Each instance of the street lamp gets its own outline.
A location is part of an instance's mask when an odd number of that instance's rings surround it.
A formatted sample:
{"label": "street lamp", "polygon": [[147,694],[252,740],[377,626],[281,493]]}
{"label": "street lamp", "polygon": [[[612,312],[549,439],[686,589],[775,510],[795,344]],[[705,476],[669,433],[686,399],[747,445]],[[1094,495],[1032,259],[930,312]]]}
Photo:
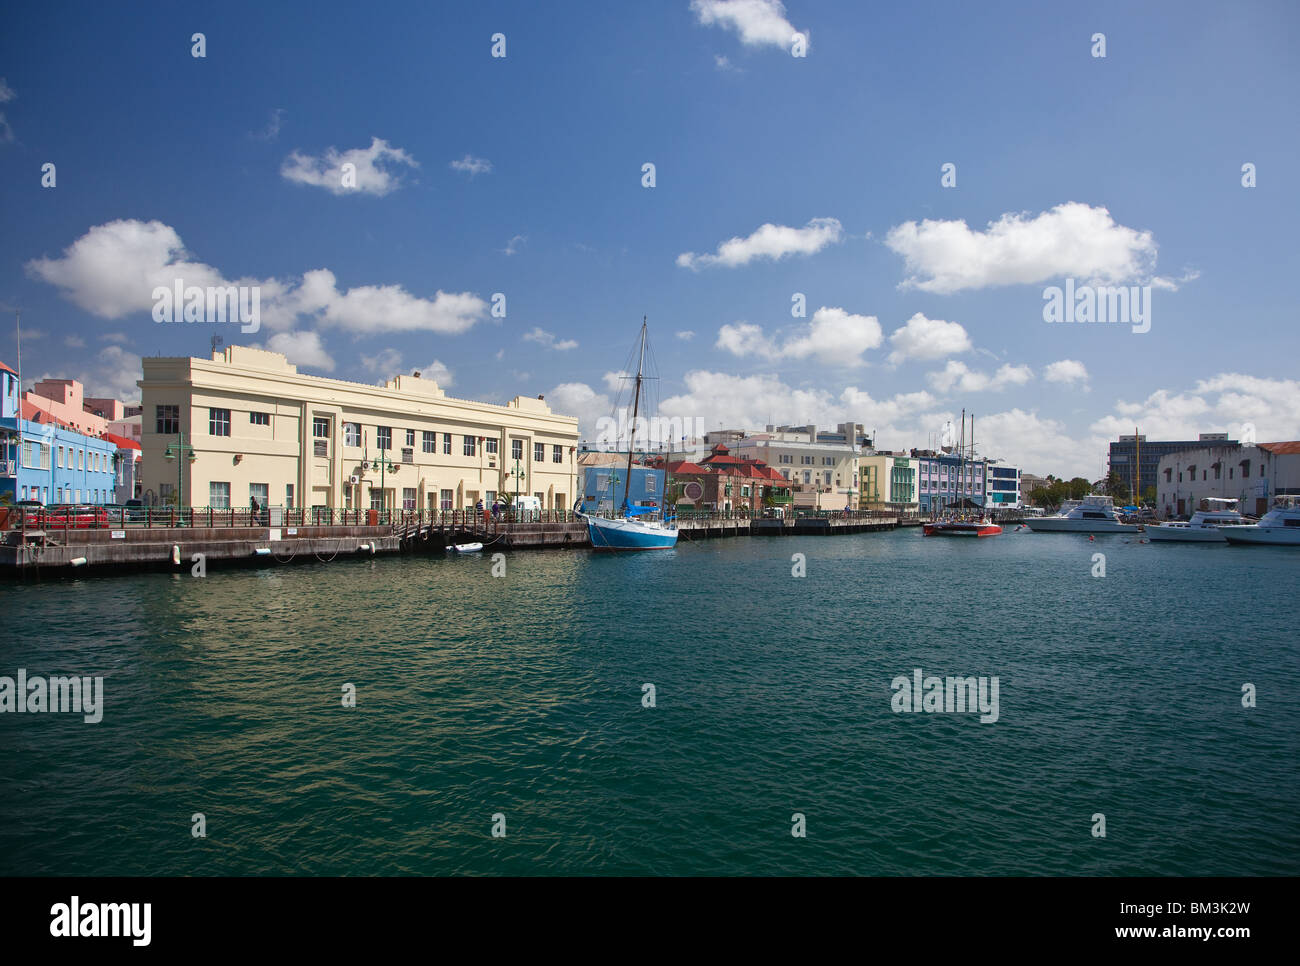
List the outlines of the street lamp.
{"label": "street lamp", "polygon": [[[177,461],[179,456],[185,459],[192,465],[196,462],[197,456],[195,449],[185,442],[185,436],[183,432],[178,434],[178,441],[175,445],[169,443],[163,455],[164,460],[170,461]],[[177,465],[178,476],[177,493],[177,507],[178,513],[182,513],[184,504],[183,497],[183,480],[182,465],[178,460]]]}

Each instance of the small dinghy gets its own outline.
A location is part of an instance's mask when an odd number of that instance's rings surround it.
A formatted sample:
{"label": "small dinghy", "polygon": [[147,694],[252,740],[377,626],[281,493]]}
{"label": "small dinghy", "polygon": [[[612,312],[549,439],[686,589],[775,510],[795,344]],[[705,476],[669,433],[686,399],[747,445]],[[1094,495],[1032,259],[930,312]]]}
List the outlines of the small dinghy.
{"label": "small dinghy", "polygon": [[454,544],[447,547],[448,552],[463,553],[469,553],[481,551],[484,545],[480,542],[474,542],[475,543]]}

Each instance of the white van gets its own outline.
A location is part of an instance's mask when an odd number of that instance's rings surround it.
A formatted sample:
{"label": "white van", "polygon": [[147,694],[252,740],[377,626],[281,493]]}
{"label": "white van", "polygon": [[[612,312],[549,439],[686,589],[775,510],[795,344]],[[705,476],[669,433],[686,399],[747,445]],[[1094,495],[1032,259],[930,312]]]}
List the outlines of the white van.
{"label": "white van", "polygon": [[514,519],[518,522],[530,522],[540,520],[542,507],[539,497],[519,495],[513,502]]}

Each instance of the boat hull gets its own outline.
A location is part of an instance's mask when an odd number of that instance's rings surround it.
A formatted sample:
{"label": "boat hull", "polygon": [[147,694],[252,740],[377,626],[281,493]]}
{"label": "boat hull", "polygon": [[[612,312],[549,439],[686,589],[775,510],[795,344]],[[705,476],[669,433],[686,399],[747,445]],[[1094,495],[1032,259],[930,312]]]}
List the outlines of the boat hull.
{"label": "boat hull", "polygon": [[1262,527],[1248,526],[1233,527],[1231,532],[1224,531],[1223,535],[1230,544],[1245,544],[1300,547],[1300,527]]}
{"label": "boat hull", "polygon": [[598,551],[630,551],[672,549],[677,542],[678,532],[674,529],[655,524],[623,519],[609,519],[587,516],[585,519],[592,548]]}
{"label": "boat hull", "polygon": [[1148,526],[1144,531],[1147,538],[1153,542],[1183,542],[1226,543],[1226,538],[1218,528],[1210,527],[1182,527]]}
{"label": "boat hull", "polygon": [[1073,520],[1049,518],[1027,519],[1024,524],[1035,532],[1058,532],[1096,534],[1115,533],[1138,533],[1138,526],[1133,524],[1123,524],[1105,520],[1090,521],[1086,520]]}
{"label": "boat hull", "polygon": [[923,536],[976,537],[976,538],[994,536],[1002,533],[1002,527],[996,524],[984,523],[937,522],[924,524],[923,529]]}

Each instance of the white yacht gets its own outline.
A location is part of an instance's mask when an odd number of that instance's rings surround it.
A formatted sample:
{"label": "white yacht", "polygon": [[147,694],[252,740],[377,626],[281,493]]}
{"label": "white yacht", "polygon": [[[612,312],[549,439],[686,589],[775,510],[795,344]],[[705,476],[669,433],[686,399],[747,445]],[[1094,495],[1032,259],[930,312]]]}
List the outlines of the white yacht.
{"label": "white yacht", "polygon": [[1220,528],[1239,527],[1248,525],[1237,509],[1238,500],[1230,499],[1208,498],[1202,501],[1203,505],[1187,522],[1176,521],[1145,527],[1145,534],[1152,542],[1207,542],[1226,543],[1226,537]]}
{"label": "white yacht", "polygon": [[1069,532],[1095,534],[1118,533],[1135,533],[1139,529],[1137,525],[1121,523],[1110,496],[1090,495],[1079,501],[1068,501],[1055,516],[1025,519],[1025,525],[1035,532]]}
{"label": "white yacht", "polygon": [[1276,505],[1255,524],[1232,527],[1224,530],[1223,535],[1230,544],[1264,544],[1300,546],[1300,506],[1294,497]]}

